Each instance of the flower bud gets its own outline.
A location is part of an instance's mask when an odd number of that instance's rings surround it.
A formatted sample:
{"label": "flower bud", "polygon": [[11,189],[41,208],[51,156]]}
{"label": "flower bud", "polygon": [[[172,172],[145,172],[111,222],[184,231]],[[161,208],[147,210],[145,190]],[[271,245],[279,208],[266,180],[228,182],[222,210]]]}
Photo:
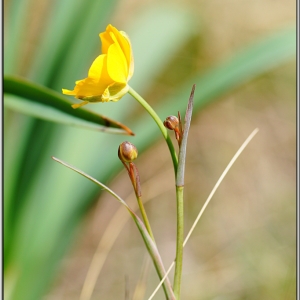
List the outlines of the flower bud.
{"label": "flower bud", "polygon": [[136,159],[138,155],[138,151],[136,147],[131,143],[127,141],[126,141],[122,143],[121,143],[118,150],[118,155],[120,160],[124,162],[131,162]]}
{"label": "flower bud", "polygon": [[164,122],[164,126],[169,129],[171,130],[175,130],[178,126],[179,125],[179,121],[177,117],[175,116],[169,116],[169,118],[168,116]]}

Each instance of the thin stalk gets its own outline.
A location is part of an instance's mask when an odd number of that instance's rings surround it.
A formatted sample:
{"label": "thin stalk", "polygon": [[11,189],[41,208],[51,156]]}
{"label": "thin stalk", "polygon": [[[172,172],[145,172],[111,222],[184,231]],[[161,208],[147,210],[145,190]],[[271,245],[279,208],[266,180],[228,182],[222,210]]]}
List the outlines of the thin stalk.
{"label": "thin stalk", "polygon": [[[140,179],[138,169],[135,165],[135,164],[131,162],[129,165],[130,166],[128,169],[129,175],[131,179],[136,196],[136,197],[145,226],[149,234],[154,242],[155,242],[154,236],[144,207],[142,200],[142,196],[140,183]],[[127,165],[123,162],[124,165],[126,166]]]}
{"label": "thin stalk", "polygon": [[149,104],[133,89],[130,86],[129,89],[128,93],[140,103],[146,110],[154,120],[158,126],[164,137],[169,148],[169,149],[172,159],[175,174],[177,174],[178,158],[171,139],[166,128],[165,128],[163,123],[159,117]]}
{"label": "thin stalk", "polygon": [[[65,166],[78,173],[96,184],[101,187],[108,192],[118,200],[127,209],[134,221],[137,227],[140,232],[145,243],[145,245],[151,257],[160,280],[163,278],[166,272],[164,268],[163,263],[156,245],[150,236],[144,224],[131,208],[127,204],[123,199],[105,185],[82,171],[54,157],[51,158]],[[167,300],[176,300],[170,283],[167,277],[166,281],[163,287],[165,294]]]}
{"label": "thin stalk", "polygon": [[176,190],[177,210],[177,229],[176,250],[175,269],[174,282],[173,287],[176,300],[179,300],[180,298],[181,276],[182,272],[183,250],[184,228],[184,212],[183,197],[183,193],[184,187],[182,186],[176,186]]}
{"label": "thin stalk", "polygon": [[[184,204],[183,200],[184,180],[185,167],[186,151],[188,134],[190,126],[192,114],[194,93],[195,89],[195,85],[193,85],[185,115],[185,122],[184,129],[180,128],[182,135],[180,141],[179,154],[178,171],[176,175],[176,188],[177,210],[177,231],[176,252],[174,282],[173,288],[176,299],[180,300],[180,294],[181,280],[182,270],[183,250],[184,228]],[[180,120],[180,113],[179,115],[178,115]]]}
{"label": "thin stalk", "polygon": [[149,234],[154,242],[155,242],[154,236],[148,219],[144,206],[142,200],[140,196],[136,195],[137,200],[140,210],[144,223],[145,226]]}
{"label": "thin stalk", "polygon": [[182,272],[183,249],[184,227],[184,208],[183,201],[184,179],[184,172],[186,152],[187,138],[190,125],[191,118],[193,106],[193,99],[194,95],[195,85],[193,85],[185,117],[185,124],[184,131],[181,130],[181,133],[179,147],[179,162],[172,142],[164,125],[156,113],[148,103],[136,92],[130,87],[129,92],[147,111],[152,117],[158,126],[162,133],[166,141],[169,148],[173,163],[175,173],[176,181],[176,189],[177,211],[177,228],[176,251],[176,263],[174,279],[174,287],[173,287],[176,300],[180,299],[181,276]]}

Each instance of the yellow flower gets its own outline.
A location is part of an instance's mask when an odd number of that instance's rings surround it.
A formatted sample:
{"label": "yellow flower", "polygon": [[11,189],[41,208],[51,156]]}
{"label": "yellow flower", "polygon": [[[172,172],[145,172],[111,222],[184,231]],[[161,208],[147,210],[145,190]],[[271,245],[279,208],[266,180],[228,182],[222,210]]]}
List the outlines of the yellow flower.
{"label": "yellow flower", "polygon": [[73,91],[62,89],[63,94],[76,96],[74,97],[84,101],[81,103],[72,105],[73,108],[77,108],[87,104],[90,102],[100,102],[117,101],[128,92],[129,88],[128,83],[133,74],[134,68],[134,63],[130,40],[129,39],[125,32],[119,31],[111,25],[108,25],[105,32],[99,34],[102,44],[102,54],[97,57],[92,64],[89,70],[87,78],[77,81]]}

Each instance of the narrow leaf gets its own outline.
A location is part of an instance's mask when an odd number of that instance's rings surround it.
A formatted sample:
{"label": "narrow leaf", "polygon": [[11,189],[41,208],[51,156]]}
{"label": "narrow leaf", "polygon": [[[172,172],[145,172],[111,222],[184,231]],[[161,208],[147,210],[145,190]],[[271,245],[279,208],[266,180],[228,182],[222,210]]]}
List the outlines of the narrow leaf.
{"label": "narrow leaf", "polygon": [[121,123],[83,108],[74,110],[70,107],[72,103],[63,96],[52,90],[17,77],[4,76],[4,94],[11,97],[5,97],[4,106],[22,113],[50,121],[65,124],[74,125],[105,132],[134,135],[130,129]]}

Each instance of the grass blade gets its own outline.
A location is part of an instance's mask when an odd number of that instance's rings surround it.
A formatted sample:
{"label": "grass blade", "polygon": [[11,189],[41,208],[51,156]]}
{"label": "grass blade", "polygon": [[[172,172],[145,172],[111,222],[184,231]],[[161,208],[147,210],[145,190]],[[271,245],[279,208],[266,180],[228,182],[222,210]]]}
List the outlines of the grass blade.
{"label": "grass blade", "polygon": [[[95,287],[97,280],[108,255],[113,245],[130,217],[124,211],[123,207],[120,207],[114,214],[111,218],[100,240],[96,251],[90,263],[84,283],[81,291],[80,300],[89,300],[91,297]],[[173,184],[169,182],[169,186],[165,184],[162,190],[155,189],[155,190],[152,189],[150,195],[144,200],[144,204],[161,194],[165,193],[168,190],[173,190]],[[163,173],[158,177],[157,175],[149,180],[143,183],[144,188],[149,191],[155,182],[160,179],[173,175],[171,170]],[[138,206],[134,191],[127,198],[124,202],[128,203],[134,211],[138,210]]]}

